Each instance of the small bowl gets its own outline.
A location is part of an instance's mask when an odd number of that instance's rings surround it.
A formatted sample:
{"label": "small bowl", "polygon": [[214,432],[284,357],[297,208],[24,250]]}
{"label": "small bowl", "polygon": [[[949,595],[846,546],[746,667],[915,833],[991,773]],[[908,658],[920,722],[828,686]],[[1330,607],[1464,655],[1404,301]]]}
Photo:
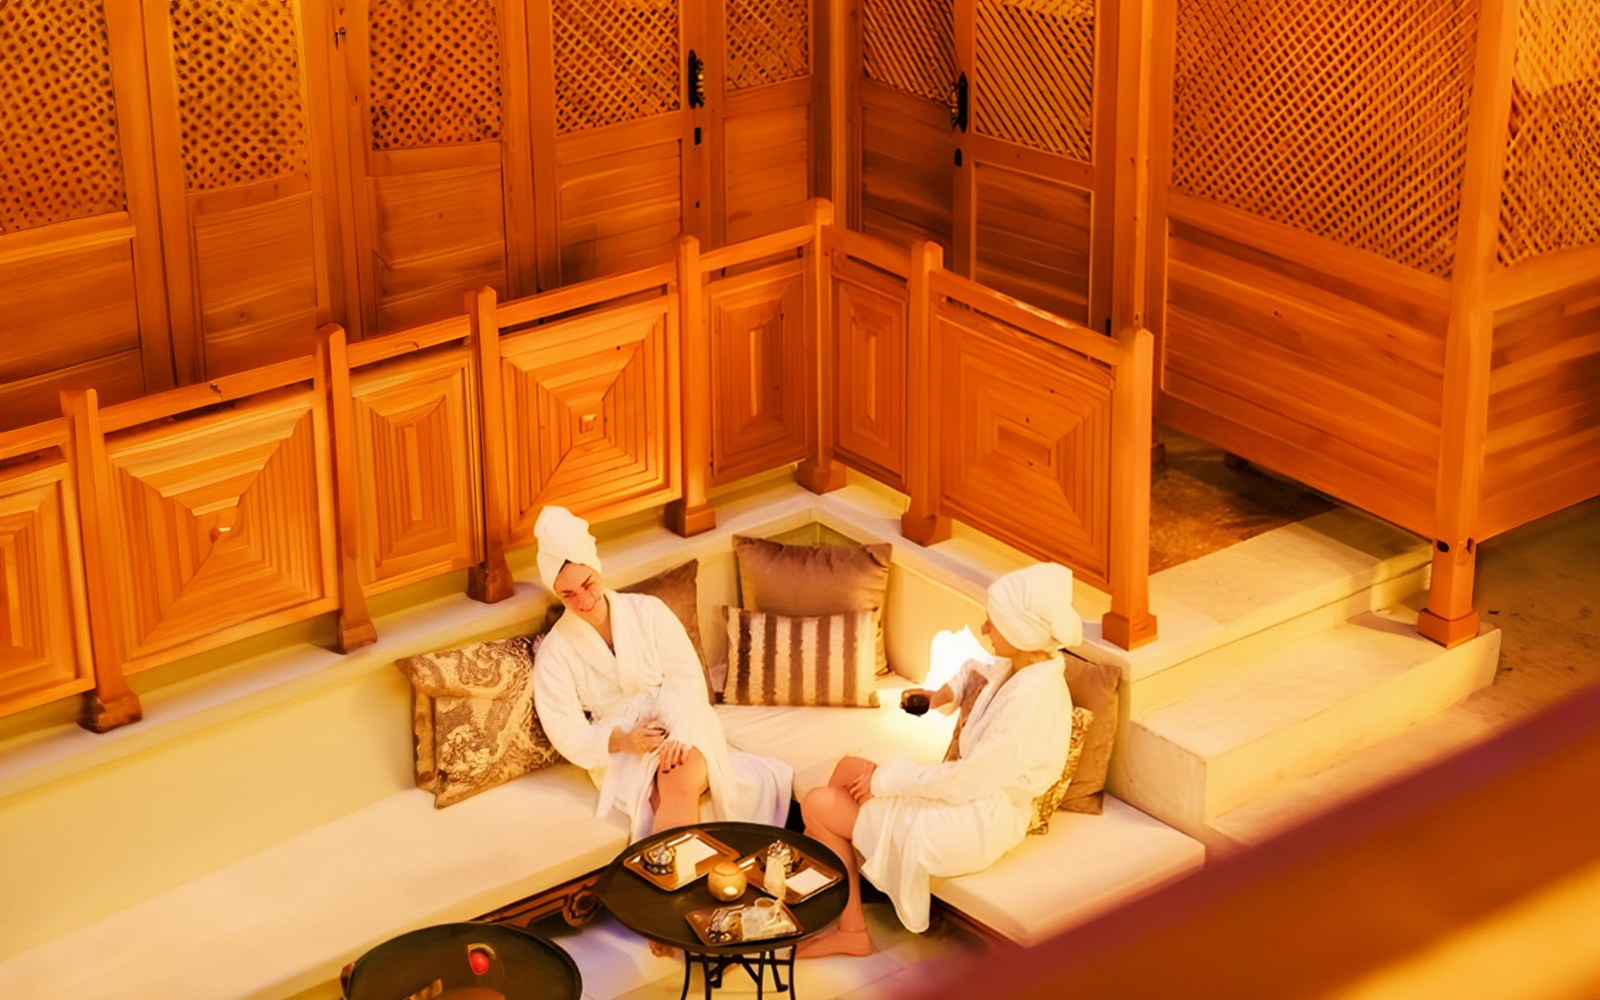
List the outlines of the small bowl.
{"label": "small bowl", "polygon": [[646,850],[641,857],[641,863],[643,868],[652,874],[663,876],[673,873],[675,866],[676,850],[671,844],[663,843]]}

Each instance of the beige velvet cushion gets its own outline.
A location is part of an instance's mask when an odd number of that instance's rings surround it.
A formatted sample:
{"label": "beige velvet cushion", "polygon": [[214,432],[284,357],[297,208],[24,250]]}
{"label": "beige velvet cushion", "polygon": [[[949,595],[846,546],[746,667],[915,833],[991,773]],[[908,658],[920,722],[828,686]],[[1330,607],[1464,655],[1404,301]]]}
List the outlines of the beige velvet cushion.
{"label": "beige velvet cushion", "polygon": [[435,793],[435,806],[441,808],[527,773],[553,765],[561,759],[546,736],[534,712],[532,680],[533,657],[542,638],[525,636],[487,642],[401,659],[396,665],[412,684],[417,785]]}
{"label": "beige velvet cushion", "polygon": [[1056,812],[1067,793],[1084,751],[1086,736],[1093,719],[1093,713],[1083,707],[1075,706],[1072,712],[1071,729],[1068,755],[1060,777],[1053,785],[1032,802],[1033,814],[1027,832],[1030,836],[1048,834],[1051,815]]}
{"label": "beige velvet cushion", "polygon": [[706,683],[708,699],[713,696],[713,685],[702,644],[699,617],[698,588],[698,560],[692,559],[685,563],[644,580],[619,589],[625,593],[649,594],[663,601],[683,625],[699,660]]}
{"label": "beige velvet cushion", "polygon": [[765,539],[735,536],[734,543],[742,606],[749,610],[792,616],[821,616],[868,609],[879,609],[879,623],[874,642],[876,672],[888,672],[881,625],[892,547],[887,543],[855,545],[820,544],[816,545],[786,544]]}
{"label": "beige velvet cushion", "polygon": [[1117,728],[1120,672],[1115,666],[1095,663],[1070,653],[1066,653],[1066,679],[1074,705],[1090,710],[1093,718],[1086,736],[1081,758],[1068,791],[1059,808],[1064,811],[1098,814],[1102,811],[1102,798]]}
{"label": "beige velvet cushion", "polygon": [[731,704],[877,707],[877,702],[873,637],[877,629],[877,610],[868,609],[824,616],[798,617],[726,608],[729,668],[723,701]]}

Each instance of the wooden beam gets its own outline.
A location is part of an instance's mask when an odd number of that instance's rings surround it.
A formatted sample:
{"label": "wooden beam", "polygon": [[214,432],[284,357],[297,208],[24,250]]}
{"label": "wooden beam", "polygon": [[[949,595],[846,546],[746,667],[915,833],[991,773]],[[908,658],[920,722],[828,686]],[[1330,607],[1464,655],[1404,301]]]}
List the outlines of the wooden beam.
{"label": "wooden beam", "polygon": [[359,568],[360,532],[359,528],[360,492],[354,431],[354,417],[348,355],[343,328],[335,323],[318,329],[317,353],[321,366],[321,382],[328,415],[333,476],[334,529],[337,575],[336,588],[339,604],[336,634],[337,649],[342,653],[376,641],[377,635],[363,592]]}
{"label": "wooden beam", "polygon": [[935,242],[923,240],[912,246],[908,293],[906,408],[906,480],[910,494],[909,508],[902,517],[901,534],[925,547],[950,538],[952,527],[950,517],[940,514],[940,487],[938,461],[940,434],[934,420],[934,399],[938,396],[937,371],[940,361],[934,341],[932,275],[942,264],[942,248]]}
{"label": "wooden beam", "polygon": [[1123,363],[1118,366],[1112,397],[1109,570],[1112,608],[1102,617],[1102,638],[1124,649],[1131,649],[1157,638],[1157,619],[1149,609],[1150,459],[1148,444],[1152,434],[1153,396],[1153,337],[1148,330],[1133,330],[1121,338],[1126,351]]}
{"label": "wooden beam", "polygon": [[707,500],[711,470],[711,364],[709,334],[705,321],[705,290],[699,240],[691,235],[680,236],[677,258],[677,280],[680,308],[682,451],[681,498],[667,504],[665,519],[669,528],[681,536],[698,534],[715,526],[717,515]]}
{"label": "wooden beam", "polygon": [[796,467],[796,481],[811,492],[820,494],[841,488],[846,482],[846,468],[834,459],[837,425],[836,395],[837,383],[837,339],[833,328],[831,263],[824,244],[824,231],[831,231],[834,219],[833,205],[824,199],[814,199],[809,208],[814,236],[806,250],[806,343],[809,354],[807,396],[809,422],[810,455]]}
{"label": "wooden beam", "polygon": [[495,292],[486,285],[465,293],[464,299],[473,347],[480,417],[480,474],[482,478],[482,498],[483,562],[468,570],[468,595],[479,602],[495,603],[512,595],[514,584],[506,559],[510,533],[510,493]]}

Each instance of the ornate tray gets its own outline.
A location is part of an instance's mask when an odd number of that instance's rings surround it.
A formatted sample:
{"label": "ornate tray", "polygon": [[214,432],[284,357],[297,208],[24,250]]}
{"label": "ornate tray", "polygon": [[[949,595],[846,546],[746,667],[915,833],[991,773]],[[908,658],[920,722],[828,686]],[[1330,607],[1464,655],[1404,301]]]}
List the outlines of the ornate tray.
{"label": "ornate tray", "polygon": [[[843,875],[811,857],[799,848],[791,846],[798,861],[787,877],[783,902],[792,905],[798,904],[840,881]],[[745,873],[749,887],[765,892],[765,851],[763,850],[740,859],[737,864]],[[801,880],[804,890],[796,888],[795,879]]]}
{"label": "ornate tray", "polygon": [[738,859],[738,852],[705,833],[691,829],[669,838],[666,842],[679,851],[689,850],[700,854],[692,874],[680,882],[672,870],[660,875],[648,870],[643,864],[643,852],[635,852],[623,860],[624,867],[632,871],[654,886],[665,891],[675,891],[691,884],[703,876],[718,862]]}
{"label": "ornate tray", "polygon": [[685,914],[685,918],[703,944],[714,946],[722,946],[789,937],[803,932],[801,926],[787,906],[781,902],[777,904],[774,924],[756,936],[742,936],[736,939],[719,939],[711,934],[710,928],[715,915],[719,910],[743,908],[737,905],[696,910]]}

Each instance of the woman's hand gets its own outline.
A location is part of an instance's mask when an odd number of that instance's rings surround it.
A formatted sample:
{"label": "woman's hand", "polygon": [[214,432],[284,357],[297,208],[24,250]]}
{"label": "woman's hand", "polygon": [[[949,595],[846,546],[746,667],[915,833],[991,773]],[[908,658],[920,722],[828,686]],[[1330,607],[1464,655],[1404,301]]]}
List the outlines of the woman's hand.
{"label": "woman's hand", "polygon": [[872,798],[871,780],[877,766],[873,761],[863,761],[859,771],[847,787],[847,791],[858,805],[863,804]]}
{"label": "woman's hand", "polygon": [[687,760],[690,750],[689,746],[677,740],[668,738],[661,745],[661,754],[658,770],[662,773],[670,772]]}
{"label": "woman's hand", "polygon": [[609,749],[614,752],[624,752],[644,755],[654,751],[663,745],[667,737],[667,731],[653,716],[640,721],[631,730],[613,730]]}

